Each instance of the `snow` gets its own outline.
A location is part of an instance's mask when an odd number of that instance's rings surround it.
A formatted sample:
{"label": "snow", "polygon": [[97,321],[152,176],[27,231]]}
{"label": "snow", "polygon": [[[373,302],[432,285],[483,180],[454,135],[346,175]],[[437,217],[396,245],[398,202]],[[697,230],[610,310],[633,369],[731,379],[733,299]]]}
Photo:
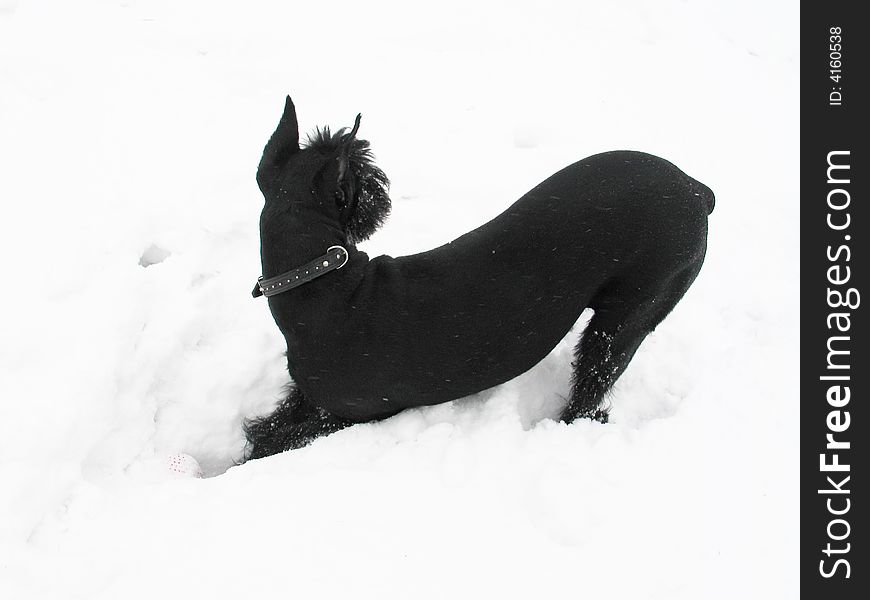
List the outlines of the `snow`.
{"label": "snow", "polygon": [[[793,3],[641,1],[502,3],[224,2],[0,0],[0,273],[4,282],[0,325],[0,597],[14,598],[254,597],[278,593],[289,597],[430,598],[458,597],[787,598],[797,597],[798,366],[798,11]],[[296,451],[234,467],[242,451],[241,419],[271,410],[287,381],[281,338],[263,301],[249,297],[259,269],[257,220],[262,201],[253,174],[288,92],[294,97],[303,129],[347,126],[362,111],[362,132],[393,182],[394,216],[363,248],[370,254],[408,254],[444,243],[499,213],[532,186],[568,163],[599,151],[628,147],[661,155],[715,190],[707,263],[687,296],[642,347],[613,393],[611,424],[553,422],[568,389],[570,353],[583,321],[539,366],[516,380],[470,398],[351,428]],[[166,467],[166,458],[180,452],[197,458],[205,478],[181,478]]]}

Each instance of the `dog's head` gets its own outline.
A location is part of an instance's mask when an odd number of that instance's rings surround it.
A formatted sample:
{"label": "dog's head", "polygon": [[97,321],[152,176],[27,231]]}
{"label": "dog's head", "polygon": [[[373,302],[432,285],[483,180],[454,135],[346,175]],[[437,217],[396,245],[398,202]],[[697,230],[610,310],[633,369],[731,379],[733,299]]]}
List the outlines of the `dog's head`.
{"label": "dog's head", "polygon": [[391,210],[391,202],[387,192],[389,184],[387,177],[373,162],[373,156],[367,141],[356,138],[361,116],[357,115],[353,130],[343,128],[332,134],[328,127],[318,128],[308,139],[306,144],[300,148],[297,117],[293,102],[288,95],[283,114],[276,130],[265,147],[257,172],[257,182],[271,211],[289,212],[294,220],[310,219],[314,222],[326,221],[344,231],[349,242],[354,244],[370,237],[383,223]]}

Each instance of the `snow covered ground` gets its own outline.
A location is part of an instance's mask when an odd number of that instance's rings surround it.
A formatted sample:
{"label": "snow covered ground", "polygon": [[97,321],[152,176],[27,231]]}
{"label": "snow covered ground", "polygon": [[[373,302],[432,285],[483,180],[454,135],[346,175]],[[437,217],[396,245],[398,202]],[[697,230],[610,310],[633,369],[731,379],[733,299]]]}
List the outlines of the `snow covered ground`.
{"label": "snow covered ground", "polygon": [[[0,0],[0,410],[0,597],[7,598],[402,598],[797,598],[798,486],[798,4],[748,1],[478,2],[236,2]],[[706,265],[682,303],[646,341],[612,395],[612,424],[553,422],[568,389],[570,353],[576,331],[531,373],[477,396],[345,430],[305,449],[233,467],[242,450],[241,419],[271,410],[287,380],[281,338],[263,301],[249,297],[259,269],[257,220],[262,201],[253,176],[263,146],[278,120],[285,93],[293,94],[303,129],[346,126],[362,111],[362,130],[392,182],[393,217],[364,248],[371,254],[409,254],[448,241],[499,213],[533,185],[572,161],[600,151],[627,147],[662,155],[717,192]],[[164,460],[177,451],[195,456],[207,475],[201,480],[170,475]]]}

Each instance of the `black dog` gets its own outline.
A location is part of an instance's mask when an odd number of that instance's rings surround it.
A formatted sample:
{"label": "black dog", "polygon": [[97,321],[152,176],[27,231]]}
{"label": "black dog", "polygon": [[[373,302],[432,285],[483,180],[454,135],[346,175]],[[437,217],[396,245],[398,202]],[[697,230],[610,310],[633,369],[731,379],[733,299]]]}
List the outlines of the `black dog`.
{"label": "black dog", "polygon": [[258,458],[297,447],[353,423],[385,418],[408,408],[451,401],[506,382],[535,366],[566,334],[587,306],[595,311],[577,347],[572,393],[561,418],[568,423],[580,416],[607,421],[601,401],[647,336],[675,306],[700,271],[706,251],[707,219],[714,206],[713,192],[663,159],[637,152],[619,151],[595,155],[568,166],[538,185],[495,219],[437,249],[407,257],[370,257],[353,247],[380,227],[390,210],[386,175],[373,164],[368,142],[355,138],[360,116],[351,132],[320,130],[300,149],[296,109],[288,96],[280,123],[266,146],[256,177],[266,202],[260,218],[262,274],[253,295],[266,294],[272,314],[286,340],[289,371],[294,381],[288,396],[273,414],[247,422],[248,458]]}

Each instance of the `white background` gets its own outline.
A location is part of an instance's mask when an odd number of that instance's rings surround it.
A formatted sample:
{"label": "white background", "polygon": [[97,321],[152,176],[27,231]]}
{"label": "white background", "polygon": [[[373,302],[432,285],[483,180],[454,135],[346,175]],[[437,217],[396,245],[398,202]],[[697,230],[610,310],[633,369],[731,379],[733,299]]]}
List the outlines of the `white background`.
{"label": "white background", "polygon": [[[7,598],[299,597],[420,598],[792,598],[797,597],[798,486],[798,5],[786,2],[480,2],[386,3],[336,0],[328,2],[0,1],[0,552],[0,596]],[[612,424],[553,422],[569,388],[571,350],[582,323],[543,363],[519,379],[471,398],[344,430],[305,449],[231,468],[242,452],[241,419],[271,410],[286,382],[282,339],[263,302],[249,296],[259,270],[257,221],[262,202],[253,177],[263,146],[277,123],[286,93],[294,96],[302,129],[349,126],[357,112],[380,165],[392,179],[393,217],[363,248],[371,255],[414,253],[445,242],[493,217],[548,175],[583,156],[610,149],[637,149],[661,155],[715,190],[707,263],[683,301],[641,348],[612,395]],[[177,451],[195,456],[209,477],[201,480],[171,477],[164,460]]]}

